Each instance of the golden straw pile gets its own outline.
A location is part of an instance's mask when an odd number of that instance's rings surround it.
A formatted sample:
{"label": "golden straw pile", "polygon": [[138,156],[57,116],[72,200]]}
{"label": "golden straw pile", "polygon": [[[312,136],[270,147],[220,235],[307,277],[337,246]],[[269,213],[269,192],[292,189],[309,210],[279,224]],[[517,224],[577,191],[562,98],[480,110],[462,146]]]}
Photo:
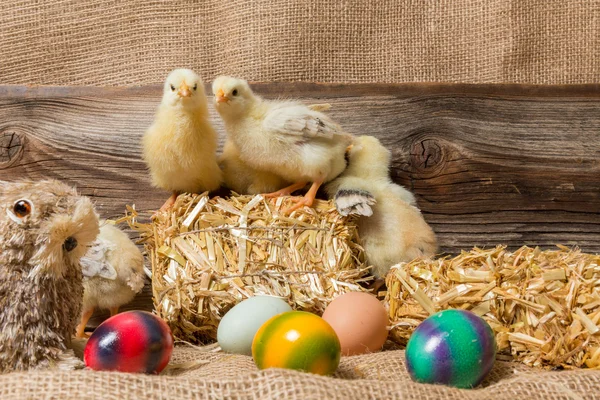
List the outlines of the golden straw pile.
{"label": "golden straw pile", "polygon": [[404,345],[414,328],[431,314],[443,309],[454,308],[471,310],[485,319],[495,332],[500,356],[506,355],[531,366],[600,368],[600,255],[592,255],[562,246],[557,250],[542,251],[538,248],[523,247],[514,252],[507,251],[505,247],[500,246],[489,250],[474,249],[451,259],[418,260],[393,267],[386,279],[388,290],[386,301],[389,307],[393,339]]}
{"label": "golden straw pile", "polygon": [[154,304],[159,316],[167,322],[177,338],[197,343],[215,339],[219,321],[230,308],[242,300],[256,294],[279,296],[290,303],[294,308],[320,313],[335,296],[346,292],[363,290],[360,283],[370,279],[362,248],[357,243],[357,229],[352,219],[339,215],[332,202],[318,201],[313,209],[305,208],[287,216],[279,212],[289,206],[287,198],[269,201],[261,196],[234,196],[227,199],[216,197],[211,199],[206,195],[184,195],[179,196],[172,211],[159,214],[151,224],[142,224],[136,221],[135,211],[131,208],[130,225],[141,234],[152,263],[152,280]]}

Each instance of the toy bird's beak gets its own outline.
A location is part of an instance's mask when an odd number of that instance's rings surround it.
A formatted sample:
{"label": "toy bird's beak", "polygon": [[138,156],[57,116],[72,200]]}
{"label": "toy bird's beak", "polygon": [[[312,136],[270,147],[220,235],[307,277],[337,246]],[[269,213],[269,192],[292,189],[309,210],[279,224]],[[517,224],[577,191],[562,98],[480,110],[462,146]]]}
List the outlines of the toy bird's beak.
{"label": "toy bird's beak", "polygon": [[189,97],[191,96],[191,92],[189,86],[184,82],[180,85],[179,89],[178,94],[180,97]]}
{"label": "toy bird's beak", "polygon": [[63,248],[68,252],[72,251],[73,250],[77,247],[78,243],[76,239],[74,237],[70,236],[64,241],[63,246]]}
{"label": "toy bird's beak", "polygon": [[221,89],[219,89],[216,94],[216,99],[217,103],[221,103],[225,102],[228,103],[230,99],[226,96],[225,95],[223,90]]}

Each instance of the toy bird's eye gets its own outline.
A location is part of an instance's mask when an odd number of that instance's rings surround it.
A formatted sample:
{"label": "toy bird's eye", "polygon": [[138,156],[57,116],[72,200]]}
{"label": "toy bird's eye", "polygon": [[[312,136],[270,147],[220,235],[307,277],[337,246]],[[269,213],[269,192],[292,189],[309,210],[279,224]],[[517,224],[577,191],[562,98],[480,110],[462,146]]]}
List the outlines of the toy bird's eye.
{"label": "toy bird's eye", "polygon": [[195,84],[193,88],[194,91],[198,90],[197,89],[197,84]]}
{"label": "toy bird's eye", "polygon": [[176,90],[174,89],[176,89],[174,85],[170,85],[171,90],[174,91]]}
{"label": "toy bird's eye", "polygon": [[238,92],[237,88],[236,90],[235,88],[232,92],[233,97],[234,96],[237,96]]}
{"label": "toy bird's eye", "polygon": [[28,216],[32,214],[34,209],[33,204],[30,200],[24,199],[19,199],[13,204],[12,208],[7,208],[6,211],[7,216],[14,222],[20,225],[24,223],[23,219]]}
{"label": "toy bird's eye", "polygon": [[24,218],[29,215],[30,215],[32,210],[32,206],[30,202],[26,200],[20,200],[15,203],[13,207],[13,211],[15,215],[16,216],[20,218]]}

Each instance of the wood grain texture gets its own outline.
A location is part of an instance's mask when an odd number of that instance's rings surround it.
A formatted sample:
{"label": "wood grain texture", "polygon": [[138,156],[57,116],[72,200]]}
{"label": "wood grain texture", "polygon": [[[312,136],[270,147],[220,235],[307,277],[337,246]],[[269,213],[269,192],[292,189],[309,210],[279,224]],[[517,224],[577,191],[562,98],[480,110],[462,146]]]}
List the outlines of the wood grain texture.
{"label": "wood grain texture", "polygon": [[[333,106],[329,114],[352,133],[378,136],[393,152],[392,175],[395,181],[413,190],[426,219],[437,233],[442,251],[454,253],[476,246],[507,244],[513,248],[524,244],[550,247],[557,243],[576,245],[589,252],[600,252],[600,85],[557,86],[416,84],[390,85],[340,85],[293,83],[257,83],[255,90],[269,98],[293,97],[309,103],[330,102]],[[0,180],[52,177],[76,185],[83,194],[92,196],[102,217],[122,216],[126,204],[134,204],[141,211],[155,210],[169,194],[151,187],[145,165],[141,160],[140,137],[150,124],[161,95],[161,87],[117,88],[0,86]],[[224,142],[223,124],[211,107],[211,117]],[[148,304],[149,290],[132,305]]]}

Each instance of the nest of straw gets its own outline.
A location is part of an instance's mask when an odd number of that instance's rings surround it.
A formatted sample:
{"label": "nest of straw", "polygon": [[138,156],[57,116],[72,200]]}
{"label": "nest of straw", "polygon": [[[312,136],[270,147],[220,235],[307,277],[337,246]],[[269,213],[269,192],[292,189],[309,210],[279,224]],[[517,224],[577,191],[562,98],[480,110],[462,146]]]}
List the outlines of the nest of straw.
{"label": "nest of straw", "polygon": [[449,308],[470,310],[484,318],[494,330],[498,346],[499,358],[514,359],[531,366],[567,368],[579,367],[600,368],[600,292],[600,255],[587,254],[560,245],[558,250],[542,251],[538,248],[523,247],[514,252],[507,251],[505,247],[499,246],[493,249],[485,250],[476,248],[452,258],[432,260],[417,260],[393,267],[386,279],[388,290],[386,300],[392,325],[391,336],[401,344],[405,344],[415,327],[432,313]]}
{"label": "nest of straw", "polygon": [[171,211],[159,214],[150,224],[139,223],[132,208],[129,223],[141,236],[152,264],[152,285],[154,305],[157,312],[169,325],[177,338],[196,343],[204,343],[216,339],[217,326],[223,315],[237,303],[254,295],[272,295],[286,300],[293,308],[319,313],[338,295],[350,291],[363,291],[361,283],[370,279],[362,247],[358,243],[357,228],[353,219],[339,215],[331,201],[317,201],[313,208],[303,208],[286,217],[281,211],[290,205],[288,198],[280,198],[275,201],[268,201],[261,196],[236,196],[225,198],[185,194],[180,196]]}

